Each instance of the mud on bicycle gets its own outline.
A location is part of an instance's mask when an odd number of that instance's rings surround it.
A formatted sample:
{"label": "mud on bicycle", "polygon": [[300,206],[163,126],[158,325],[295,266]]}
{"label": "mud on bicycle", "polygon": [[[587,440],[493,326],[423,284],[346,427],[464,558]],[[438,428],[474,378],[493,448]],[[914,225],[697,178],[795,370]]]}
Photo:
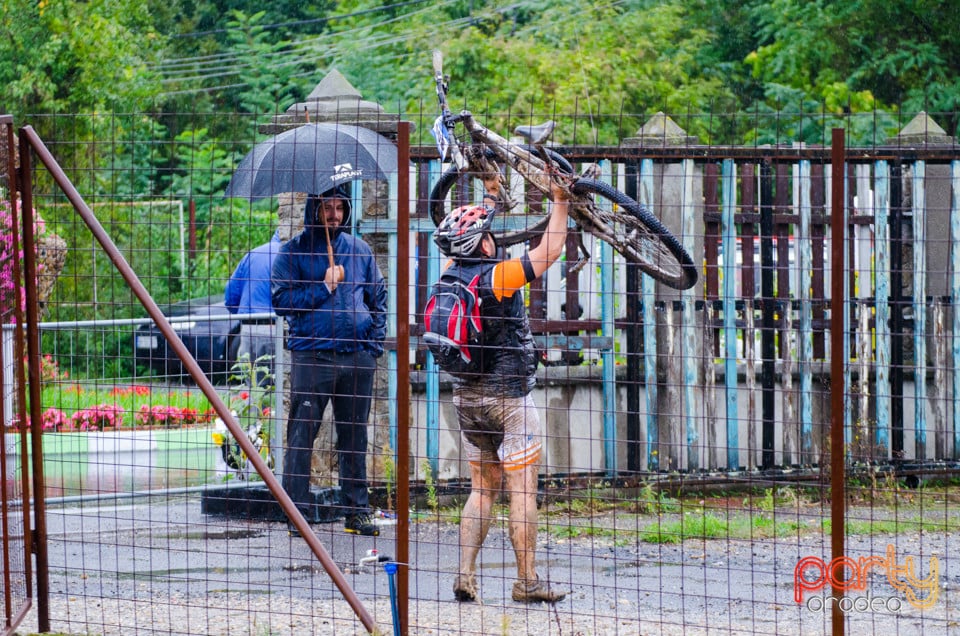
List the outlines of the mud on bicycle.
{"label": "mud on bicycle", "polygon": [[[555,122],[549,121],[538,125],[517,127],[514,132],[526,140],[525,144],[514,143],[485,127],[468,110],[452,113],[447,102],[448,77],[444,75],[442,53],[433,51],[434,78],[440,111],[431,131],[437,142],[441,161],[451,160],[452,165],[444,171],[431,191],[429,202],[430,215],[436,226],[446,216],[446,201],[455,184],[470,183],[475,189],[483,178],[497,172],[504,176],[507,166],[546,198],[551,199],[551,181],[559,183],[568,194],[570,219],[575,223],[581,258],[569,271],[576,272],[591,258],[583,242],[584,231],[608,243],[627,260],[658,281],[677,289],[687,289],[696,284],[698,276],[693,260],[674,235],[644,206],[612,186],[596,178],[600,175],[594,164],[578,176],[564,156],[544,146],[555,128]],[[507,246],[527,241],[541,234],[547,226],[549,215],[530,212],[511,214],[517,203],[508,198],[509,188],[502,188],[497,208],[501,213],[492,230],[498,245]],[[459,138],[458,130],[465,131]]]}

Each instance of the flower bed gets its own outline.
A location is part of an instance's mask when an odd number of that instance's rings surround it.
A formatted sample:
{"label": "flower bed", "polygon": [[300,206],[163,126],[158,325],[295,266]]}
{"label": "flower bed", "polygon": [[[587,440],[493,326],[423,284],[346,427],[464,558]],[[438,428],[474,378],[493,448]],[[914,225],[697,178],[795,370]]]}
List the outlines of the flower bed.
{"label": "flower bed", "polygon": [[[85,435],[44,435],[44,449],[61,455],[91,452],[144,452],[153,450],[157,440],[171,434],[200,432],[183,430],[202,427],[203,444],[191,443],[185,446],[201,450],[211,442],[216,449],[218,477],[248,479],[254,476],[246,454],[215,413],[205,396],[195,389],[172,390],[147,385],[105,386],[96,382],[71,382],[52,356],[46,355],[41,359],[42,405],[41,430],[52,433],[85,433]],[[234,378],[240,384],[229,389],[222,397],[250,442],[271,468],[272,405],[274,388],[266,357],[252,362],[244,355],[234,367]],[[14,420],[12,430],[19,430],[18,422]],[[163,428],[156,436],[150,432]]]}
{"label": "flower bed", "polygon": [[[101,386],[65,382],[61,379],[50,381],[48,377],[42,391],[42,431],[47,432],[89,432],[127,429],[131,430],[159,428],[186,428],[211,424],[216,414],[205,397],[196,391],[182,390],[155,390],[147,385],[117,386],[107,389]],[[11,428],[20,429],[15,418]]]}

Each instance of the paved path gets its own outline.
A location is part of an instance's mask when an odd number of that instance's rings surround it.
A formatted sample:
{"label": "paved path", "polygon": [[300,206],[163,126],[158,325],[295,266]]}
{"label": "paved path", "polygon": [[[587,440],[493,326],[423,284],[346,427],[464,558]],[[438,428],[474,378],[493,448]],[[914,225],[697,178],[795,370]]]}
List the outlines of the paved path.
{"label": "paved path", "polygon": [[[411,527],[410,614],[411,634],[805,634],[830,632],[829,617],[793,601],[794,569],[800,557],[829,555],[829,537],[820,534],[776,540],[690,540],[677,545],[647,544],[636,539],[657,517],[607,514],[594,518],[594,531],[560,539],[570,527],[553,520],[553,532],[542,531],[538,556],[542,574],[571,594],[554,607],[513,603],[509,596],[515,564],[504,524],[496,522],[481,554],[481,604],[459,604],[452,599],[451,586],[457,567],[457,529],[455,523],[420,520]],[[288,537],[284,524],[206,516],[201,513],[199,496],[88,503],[49,510],[51,611],[54,630],[69,634],[335,634],[366,633],[302,539]],[[948,634],[957,631],[960,536],[913,534],[894,537],[851,538],[847,553],[854,556],[882,555],[891,540],[902,555],[918,554],[925,575],[932,555],[940,557],[940,598],[935,609],[922,613],[904,603],[901,613],[874,612],[856,614],[848,633]],[[340,524],[321,524],[313,527],[385,635],[392,633],[388,579],[381,567],[361,569],[358,564],[371,548],[393,556],[395,526],[384,526],[379,539],[345,535]],[[870,588],[873,596],[893,594],[884,577],[873,576]],[[19,632],[37,629],[33,612]]]}

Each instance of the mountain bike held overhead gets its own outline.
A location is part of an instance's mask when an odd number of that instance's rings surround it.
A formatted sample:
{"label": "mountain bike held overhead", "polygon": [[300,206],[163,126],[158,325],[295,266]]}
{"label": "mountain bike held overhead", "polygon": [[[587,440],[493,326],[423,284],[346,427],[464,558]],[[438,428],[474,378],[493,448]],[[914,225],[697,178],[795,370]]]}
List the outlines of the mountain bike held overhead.
{"label": "mountain bike held overhead", "polygon": [[[456,185],[459,199],[452,207],[472,202],[470,192],[484,192],[483,180],[495,172],[508,177],[508,169],[522,177],[528,185],[552,201],[553,184],[559,185],[569,203],[569,218],[573,220],[581,254],[580,260],[568,270],[574,272],[584,266],[590,256],[584,244],[582,233],[586,232],[608,243],[629,262],[656,280],[676,289],[687,289],[696,284],[698,276],[693,260],[674,235],[644,206],[612,186],[596,178],[600,175],[594,164],[578,175],[564,156],[544,146],[556,126],[552,120],[536,126],[518,126],[514,132],[527,140],[526,144],[513,143],[482,125],[468,110],[452,113],[447,102],[448,77],[444,75],[442,53],[433,51],[434,76],[440,111],[431,131],[436,139],[441,161],[450,161],[452,165],[445,170],[431,191],[429,205],[432,220],[439,226],[448,212],[448,198]],[[518,203],[509,199],[509,188],[502,188],[495,207],[498,219],[490,226],[498,245],[507,246],[527,241],[542,234],[550,216],[530,210],[513,213]]]}

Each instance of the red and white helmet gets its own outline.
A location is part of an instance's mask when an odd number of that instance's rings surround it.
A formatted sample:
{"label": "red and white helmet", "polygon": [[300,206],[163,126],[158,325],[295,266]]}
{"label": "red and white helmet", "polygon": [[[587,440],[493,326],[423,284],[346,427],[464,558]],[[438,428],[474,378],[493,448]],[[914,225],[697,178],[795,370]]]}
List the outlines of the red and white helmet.
{"label": "red and white helmet", "polygon": [[485,234],[489,234],[495,211],[483,205],[466,205],[452,210],[443,220],[433,234],[433,240],[443,254],[452,257],[472,257],[477,252]]}

